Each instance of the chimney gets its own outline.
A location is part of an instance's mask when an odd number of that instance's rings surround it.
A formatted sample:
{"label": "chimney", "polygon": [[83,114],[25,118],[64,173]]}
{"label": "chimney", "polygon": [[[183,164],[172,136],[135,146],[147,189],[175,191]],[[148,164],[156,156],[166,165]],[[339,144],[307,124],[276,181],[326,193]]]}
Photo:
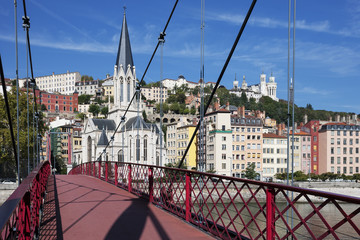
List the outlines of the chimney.
{"label": "chimney", "polygon": [[329,122],[332,122],[332,117],[330,115],[329,119]]}
{"label": "chimney", "polygon": [[300,130],[304,125],[304,123],[302,122],[300,122]]}
{"label": "chimney", "polygon": [[230,110],[229,106],[229,102],[226,102],[226,109],[229,110]]}
{"label": "chimney", "polygon": [[350,115],[346,115],[346,123],[349,124],[350,124]]}
{"label": "chimney", "polygon": [[281,135],[282,133],[282,124],[277,124],[277,132],[276,130],[277,135]]}
{"label": "chimney", "polygon": [[346,122],[346,117],[344,115],[342,118],[342,122]]}
{"label": "chimney", "polygon": [[294,133],[296,133],[297,127],[297,122],[295,122],[294,125],[294,130],[293,128]]}
{"label": "chimney", "polygon": [[242,116],[241,115],[241,107],[238,107],[237,114],[238,117]]}
{"label": "chimney", "polygon": [[241,107],[240,113],[240,117],[243,118],[245,117],[245,106],[241,106],[240,109]]}
{"label": "chimney", "polygon": [[214,111],[220,110],[219,109],[220,105],[217,100],[214,104]]}

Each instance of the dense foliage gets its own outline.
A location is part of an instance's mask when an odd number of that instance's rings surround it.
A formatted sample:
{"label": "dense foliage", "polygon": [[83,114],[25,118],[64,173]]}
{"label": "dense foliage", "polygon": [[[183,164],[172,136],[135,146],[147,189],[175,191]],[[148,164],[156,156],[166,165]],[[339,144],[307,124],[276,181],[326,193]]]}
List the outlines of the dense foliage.
{"label": "dense foliage", "polygon": [[[0,148],[1,146],[0,155],[0,174],[1,178],[16,178],[16,161],[14,155],[11,139],[8,120],[5,105],[4,97],[0,94]],[[19,136],[20,158],[20,174],[21,178],[27,177],[27,172],[28,152],[27,148],[28,144],[27,129],[27,99],[26,92],[19,92]],[[12,91],[7,92],[15,140],[17,137],[17,122],[16,89],[12,87]],[[29,137],[30,163],[30,167],[32,170],[33,156],[33,138],[36,133],[34,135],[33,120],[33,113],[32,98],[31,96],[29,106]],[[39,133],[42,134],[46,131],[43,119],[43,115],[40,110]],[[37,105],[38,109],[42,106]]]}
{"label": "dense foliage", "polygon": [[[232,105],[238,106],[244,106],[248,110],[258,110],[265,111],[267,116],[274,119],[279,123],[286,122],[287,118],[287,101],[283,100],[279,100],[279,102],[277,102],[270,98],[271,97],[263,96],[257,104],[254,98],[247,99],[246,94],[242,93],[241,97],[235,95],[230,93],[226,88],[218,88],[216,94],[220,100],[220,104],[224,105],[228,102]],[[307,104],[306,107],[298,107],[296,104],[294,109],[295,115],[295,122],[303,122],[305,114],[307,115],[309,120],[329,120],[329,118],[335,119],[336,115],[344,116],[350,113],[342,112],[335,112],[323,110],[314,110],[311,104]],[[292,112],[292,108],[290,105],[290,112]]]}

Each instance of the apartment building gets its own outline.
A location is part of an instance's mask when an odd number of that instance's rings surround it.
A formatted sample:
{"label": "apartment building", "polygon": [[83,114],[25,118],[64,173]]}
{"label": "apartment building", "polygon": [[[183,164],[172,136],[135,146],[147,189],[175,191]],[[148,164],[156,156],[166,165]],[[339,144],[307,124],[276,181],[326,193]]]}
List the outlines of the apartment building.
{"label": "apartment building", "polygon": [[[141,90],[141,94],[148,100],[154,100],[158,103],[160,103],[160,102],[161,96],[162,98],[164,103],[168,96],[168,91],[166,87],[163,87],[162,89],[159,87],[142,87]],[[161,95],[162,92],[162,96]]]}
{"label": "apartment building", "polygon": [[303,132],[302,131],[298,133],[295,134],[300,137],[301,147],[301,171],[306,174],[309,174],[311,171],[311,136],[309,133]]}
{"label": "apartment building", "polygon": [[[185,125],[177,128],[177,158],[178,162],[181,160],[183,156],[191,138],[195,130],[196,126],[197,125]],[[196,136],[195,138],[190,146],[189,150],[184,160],[186,165],[188,166],[188,169],[196,168]]]}
{"label": "apartment building", "polygon": [[73,94],[75,90],[75,83],[81,80],[81,76],[79,72],[71,72],[67,71],[67,73],[59,74],[55,74],[54,71],[52,75],[50,75],[37,77],[35,78],[37,86],[38,86],[40,90],[48,92],[57,92],[63,94]]}
{"label": "apartment building", "polygon": [[360,126],[358,125],[348,124],[340,122],[331,122],[333,123],[324,124],[321,128],[319,132],[319,173],[331,172],[340,174],[351,175],[359,172],[360,165],[359,161],[360,155],[360,138],[359,134],[360,130]]}
{"label": "apartment building", "polygon": [[302,130],[310,134],[311,136],[311,173],[319,174],[319,162],[318,164],[319,154],[318,150],[319,148],[319,134],[318,132],[321,126],[319,120],[312,120],[308,122],[302,127]]}
{"label": "apartment building", "polygon": [[83,81],[77,82],[75,84],[76,90],[78,91],[79,95],[85,95],[83,94],[90,95],[94,95],[100,91],[101,91],[99,88],[100,84],[99,80],[92,80],[94,81],[90,81],[82,82]]}
{"label": "apartment building", "polygon": [[78,93],[75,91],[73,94],[69,95],[53,93],[50,93],[45,91],[35,90],[37,104],[45,106],[45,107],[48,112],[55,113],[70,113],[77,112],[78,110]]}
{"label": "apartment building", "polygon": [[108,98],[109,97],[114,96],[114,83],[112,79],[109,79],[107,80],[102,84],[104,96],[105,96],[107,100]]}
{"label": "apartment building", "polygon": [[167,136],[166,141],[167,151],[167,155],[169,163],[175,163],[177,159],[177,148],[176,144],[177,132],[177,125],[178,123],[174,122],[176,123],[171,123],[167,124]]}
{"label": "apartment building", "polygon": [[263,134],[263,152],[262,169],[263,167],[262,176],[263,180],[273,180],[275,173],[283,173],[287,172],[287,138],[284,136],[271,133]]}
{"label": "apartment building", "polygon": [[206,170],[211,170],[220,175],[232,176],[231,170],[232,164],[232,134],[230,116],[231,112],[225,109],[220,109],[206,114],[204,118],[205,126],[205,139],[206,159],[205,157],[206,165]]}
{"label": "apartment building", "polygon": [[255,170],[260,173],[262,170],[262,163],[261,165],[262,157],[263,129],[262,119],[251,116],[243,116],[239,112],[240,116],[235,115],[231,116],[232,143],[232,176],[237,177],[243,177],[244,171],[249,164],[254,163],[255,165]]}

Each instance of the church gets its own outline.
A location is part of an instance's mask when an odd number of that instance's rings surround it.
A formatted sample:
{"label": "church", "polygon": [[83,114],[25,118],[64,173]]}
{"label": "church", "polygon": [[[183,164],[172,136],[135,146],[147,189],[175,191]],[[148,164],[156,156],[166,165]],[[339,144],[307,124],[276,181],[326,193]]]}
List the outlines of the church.
{"label": "church", "polygon": [[[137,98],[135,97],[131,105],[128,105],[136,92],[136,88],[138,81],[136,78],[136,72],[132,54],[125,12],[124,14],[119,44],[115,65],[113,77],[114,87],[114,104],[109,105],[109,113],[107,119],[95,119],[89,118],[84,124],[84,129],[82,135],[82,162],[87,162],[96,161],[109,143],[106,153],[102,155],[102,161],[113,161],[137,163],[143,164],[163,166],[167,163],[164,145],[164,141],[159,128],[156,124],[146,123],[142,117],[142,107]],[[125,118],[122,117],[129,106],[129,108]],[[117,130],[117,126],[123,119],[123,121]],[[115,130],[114,140],[112,137]]]}
{"label": "church", "polygon": [[243,91],[245,93],[248,99],[253,98],[258,102],[261,97],[263,96],[267,96],[271,98],[276,101],[280,101],[279,100],[276,95],[277,85],[275,81],[275,77],[271,75],[268,82],[266,82],[266,74],[262,73],[260,76],[260,83],[258,84],[248,86],[248,85],[245,79],[245,76],[243,76],[243,80],[241,86],[239,86],[239,82],[237,80],[235,75],[235,79],[233,83],[233,88],[228,91],[240,97]]}

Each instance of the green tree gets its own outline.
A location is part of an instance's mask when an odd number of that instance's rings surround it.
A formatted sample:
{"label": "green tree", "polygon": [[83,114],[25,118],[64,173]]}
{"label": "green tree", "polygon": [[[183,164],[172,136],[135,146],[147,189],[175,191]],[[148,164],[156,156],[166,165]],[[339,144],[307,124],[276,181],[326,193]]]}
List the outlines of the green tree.
{"label": "green tree", "polygon": [[105,116],[106,119],[109,111],[109,110],[107,106],[102,108],[101,107],[101,112],[100,110],[101,114]]}
{"label": "green tree", "polygon": [[180,107],[179,103],[175,102],[176,103],[172,103],[170,106],[170,110],[174,113],[179,114],[180,108]]}
{"label": "green tree", "polygon": [[190,110],[190,114],[193,115],[197,114],[196,113],[196,109],[195,106],[192,106]]}
{"label": "green tree", "polygon": [[90,98],[91,100],[92,95],[88,95],[85,94],[81,95],[78,97],[78,104],[89,104],[90,102]]}
{"label": "green tree", "polygon": [[80,113],[76,115],[76,118],[78,118],[82,120],[83,122],[85,120],[86,116],[86,114],[82,113]]}
{"label": "green tree", "polygon": [[200,86],[196,86],[191,92],[192,94],[196,96],[200,91]]}
{"label": "green tree", "polygon": [[294,173],[294,180],[297,181],[306,181],[308,179],[308,175],[307,175],[301,171],[297,171],[295,172]]}
{"label": "green tree", "polygon": [[[30,167],[33,168],[33,148],[34,144],[33,139],[34,139],[33,130],[33,100],[31,96],[29,102],[29,134],[29,138],[27,136],[27,97],[26,92],[19,91],[19,127],[20,169],[20,177],[24,179],[27,175],[27,161],[28,157],[27,152],[28,141],[29,139],[30,160]],[[16,161],[14,156],[12,143],[9,129],[10,129],[3,95],[0,95],[0,176],[3,178],[16,178]],[[16,88],[13,87],[10,91],[7,92],[9,106],[15,140],[17,135],[17,111]],[[44,135],[45,130],[47,130],[43,120],[43,115],[41,111],[39,113],[39,134]],[[40,110],[41,106],[37,104],[38,110]]]}
{"label": "green tree", "polygon": [[145,110],[143,110],[142,115],[145,122],[149,122],[147,118],[147,114],[146,114]]}
{"label": "green tree", "polygon": [[93,104],[92,103],[89,107],[88,112],[92,113],[94,115],[92,116],[96,116],[100,113],[100,109],[99,105]]}
{"label": "green tree", "polygon": [[81,81],[85,82],[86,81],[93,81],[93,77],[92,76],[84,75],[81,77]]}
{"label": "green tree", "polygon": [[47,111],[47,109],[45,105],[43,104],[41,104],[41,111]]}
{"label": "green tree", "polygon": [[244,172],[245,174],[245,178],[250,179],[255,179],[259,177],[259,172],[258,174],[255,170],[255,163],[251,163],[245,170]]}
{"label": "green tree", "polygon": [[287,179],[287,173],[276,173],[274,177],[279,180],[283,180]]}

